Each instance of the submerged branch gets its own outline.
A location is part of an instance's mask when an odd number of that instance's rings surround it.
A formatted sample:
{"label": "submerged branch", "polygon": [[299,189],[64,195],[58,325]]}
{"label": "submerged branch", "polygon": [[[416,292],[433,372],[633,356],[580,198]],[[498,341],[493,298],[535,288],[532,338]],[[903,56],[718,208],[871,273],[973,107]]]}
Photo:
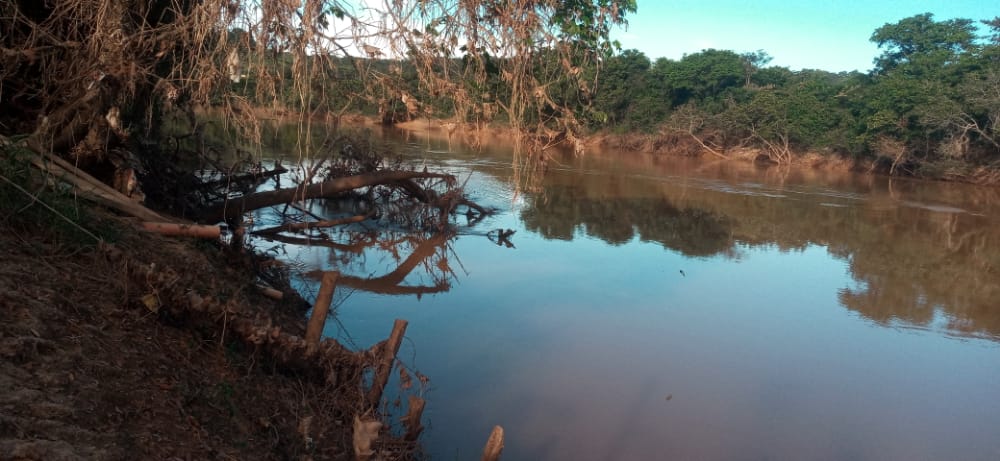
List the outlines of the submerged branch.
{"label": "submerged branch", "polygon": [[266,207],[299,200],[324,197],[332,197],[354,189],[377,185],[390,185],[415,179],[435,178],[453,182],[455,178],[449,174],[421,172],[399,171],[379,171],[332,179],[318,183],[309,185],[251,194],[227,200],[222,203],[208,207],[199,214],[202,222],[215,222],[234,219],[246,212]]}
{"label": "submerged branch", "polygon": [[272,234],[289,231],[308,230],[318,228],[334,227],[335,226],[362,222],[372,217],[372,213],[365,215],[361,215],[338,219],[295,223],[288,223],[278,226],[253,231],[252,234],[259,235],[263,235]]}

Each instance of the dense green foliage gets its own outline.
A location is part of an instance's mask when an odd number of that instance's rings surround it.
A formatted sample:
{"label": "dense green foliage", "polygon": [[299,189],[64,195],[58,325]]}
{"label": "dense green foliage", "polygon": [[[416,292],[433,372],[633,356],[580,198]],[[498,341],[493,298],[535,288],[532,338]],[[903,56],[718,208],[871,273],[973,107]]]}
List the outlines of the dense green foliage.
{"label": "dense green foliage", "polygon": [[[549,118],[571,116],[592,132],[645,133],[662,150],[691,141],[722,156],[741,148],[758,149],[774,161],[787,162],[807,151],[871,160],[891,173],[978,179],[1000,163],[1000,18],[977,22],[965,19],[937,21],[927,12],[875,29],[870,39],[882,50],[869,73],[791,69],[767,65],[771,59],[764,50],[746,53],[709,49],[674,60],[661,58],[653,62],[639,50],[606,51],[601,60],[573,59],[553,50],[539,50],[530,69],[537,93],[545,97],[538,111],[523,113],[521,123],[544,125]],[[450,79],[463,85],[457,92],[443,92],[421,83],[413,62],[378,59],[335,58],[335,78],[344,84],[314,98],[309,109],[348,110],[380,115],[387,123],[418,116],[474,122],[508,121],[509,114],[496,108],[512,91],[504,74],[505,59],[487,56],[474,64],[467,56],[438,62],[442,72],[451,72]],[[404,95],[421,102],[418,112],[403,103]],[[476,100],[477,104],[456,104],[456,93]],[[300,108],[292,92],[287,90],[286,106]],[[485,78],[462,78],[472,70],[485,72]],[[549,135],[565,128],[552,122]],[[256,83],[251,81],[242,84],[248,94]],[[395,76],[371,81],[370,75]]]}
{"label": "dense green foliage", "polygon": [[894,172],[968,176],[979,166],[995,166],[1000,160],[1000,18],[982,22],[982,31],[972,19],[937,21],[928,12],[877,28],[870,38],[882,51],[870,73],[833,73],[817,70],[794,71],[780,67],[763,67],[770,60],[764,51],[740,54],[730,51],[709,49],[674,60],[660,59],[653,63],[639,51],[627,50],[606,60],[603,79],[593,105],[592,129],[609,129],[616,132],[677,133],[693,137],[721,151],[741,147],[759,148],[776,161],[787,161],[800,152],[813,151],[884,160]]}

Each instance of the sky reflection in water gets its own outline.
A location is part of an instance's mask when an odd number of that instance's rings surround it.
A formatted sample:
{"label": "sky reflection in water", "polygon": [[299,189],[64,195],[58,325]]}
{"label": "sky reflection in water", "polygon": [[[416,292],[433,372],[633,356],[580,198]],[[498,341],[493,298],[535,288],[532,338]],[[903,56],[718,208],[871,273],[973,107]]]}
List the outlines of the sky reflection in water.
{"label": "sky reflection in water", "polygon": [[[447,153],[450,146],[418,142],[405,145],[431,165],[444,164],[463,178],[472,171],[468,189],[478,201],[499,207],[502,212],[451,240],[444,255],[455,274],[446,293],[421,297],[379,296],[358,290],[340,295],[339,322],[328,325],[327,334],[366,347],[386,337],[394,317],[411,321],[399,358],[431,378],[424,442],[434,460],[476,458],[493,424],[502,424],[508,433],[504,459],[1000,459],[1000,346],[1000,292],[996,282],[1000,248],[996,192],[963,186],[907,182],[806,172],[778,174],[739,165],[704,164],[644,157],[614,162],[598,156],[569,161],[548,175],[540,193],[513,198],[504,153]],[[369,265],[346,268],[361,277],[393,270],[394,260],[371,250],[363,258]],[[314,248],[289,250],[304,263],[331,268],[329,250]],[[514,249],[500,248],[481,234],[496,228],[515,228]],[[405,282],[417,286],[434,277],[416,270]]]}

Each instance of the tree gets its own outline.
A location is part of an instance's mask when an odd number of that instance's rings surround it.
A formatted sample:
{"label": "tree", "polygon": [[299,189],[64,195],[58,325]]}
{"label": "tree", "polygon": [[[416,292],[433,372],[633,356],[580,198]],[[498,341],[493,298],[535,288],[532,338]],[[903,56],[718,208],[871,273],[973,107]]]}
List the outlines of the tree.
{"label": "tree", "polygon": [[607,59],[601,70],[599,83],[594,100],[594,107],[603,117],[602,124],[606,124],[625,131],[638,130],[648,130],[665,117],[669,102],[667,96],[650,71],[651,63],[644,54],[636,50],[626,50],[619,54]]}
{"label": "tree", "polygon": [[974,48],[975,28],[973,21],[966,19],[955,19],[937,22],[929,12],[903,19],[894,24],[886,24],[876,30],[870,37],[884,53],[875,59],[876,73],[883,74],[902,68],[918,77],[935,75],[944,66],[956,65],[960,57]]}
{"label": "tree", "polygon": [[[30,135],[29,143],[37,150],[69,155],[85,164],[107,164],[105,153],[122,151],[143,157],[144,147],[161,143],[163,118],[178,115],[187,122],[191,137],[199,138],[204,126],[195,116],[195,108],[206,108],[225,113],[246,138],[259,140],[260,129],[253,115],[255,105],[267,104],[278,110],[338,112],[329,96],[344,88],[342,77],[361,81],[361,94],[345,96],[389,110],[402,104],[409,116],[437,106],[420,101],[447,95],[455,101],[455,114],[482,113],[487,105],[502,107],[518,132],[527,131],[529,121],[560,131],[573,141],[578,131],[575,113],[550,97],[552,86],[562,81],[592,88],[594,83],[582,81],[582,67],[609,55],[615,44],[609,38],[610,27],[625,23],[626,14],[636,11],[635,0],[519,0],[506,2],[442,0],[389,0],[354,10],[352,2],[333,0],[152,0],[54,0],[50,2],[0,2],[0,106],[0,136]],[[375,67],[379,57],[410,60],[415,78],[406,79],[401,66]],[[495,92],[487,85],[490,66],[495,67],[506,89]],[[545,49],[559,57],[546,56],[543,67],[536,66]],[[147,168],[151,175],[162,174],[165,168]],[[303,155],[311,155],[309,143],[302,143]],[[354,66],[354,72],[340,72],[343,65]],[[460,52],[466,57],[464,62],[455,59]]]}
{"label": "tree", "polygon": [[967,19],[935,21],[932,14],[926,13],[904,19],[894,24],[886,24],[875,31],[871,38],[884,52],[877,58],[872,83],[867,89],[865,117],[868,129],[866,137],[874,142],[873,147],[892,145],[893,166],[915,158],[930,160],[943,154],[948,157],[963,156],[967,146],[969,128],[962,113],[966,103],[962,88],[969,75],[977,73],[979,67],[974,22]]}
{"label": "tree", "polygon": [[657,60],[657,71],[662,72],[673,97],[673,106],[678,106],[690,101],[701,102],[718,97],[724,90],[739,86],[744,80],[744,59],[733,51],[710,49],[684,56],[680,61]]}
{"label": "tree", "polygon": [[763,50],[760,49],[754,52],[745,52],[740,55],[743,61],[745,81],[745,86],[750,87],[752,77],[773,59],[770,55]]}

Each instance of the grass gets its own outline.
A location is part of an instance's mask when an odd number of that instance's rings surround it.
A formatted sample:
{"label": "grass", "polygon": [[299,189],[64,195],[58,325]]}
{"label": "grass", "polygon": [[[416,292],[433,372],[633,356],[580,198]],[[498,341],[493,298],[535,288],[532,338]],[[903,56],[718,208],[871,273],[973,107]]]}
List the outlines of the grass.
{"label": "grass", "polygon": [[56,243],[75,248],[95,246],[99,241],[114,242],[120,238],[120,232],[114,223],[100,218],[68,190],[59,187],[30,165],[27,159],[29,152],[15,145],[0,146],[0,225],[20,233],[39,234]]}

